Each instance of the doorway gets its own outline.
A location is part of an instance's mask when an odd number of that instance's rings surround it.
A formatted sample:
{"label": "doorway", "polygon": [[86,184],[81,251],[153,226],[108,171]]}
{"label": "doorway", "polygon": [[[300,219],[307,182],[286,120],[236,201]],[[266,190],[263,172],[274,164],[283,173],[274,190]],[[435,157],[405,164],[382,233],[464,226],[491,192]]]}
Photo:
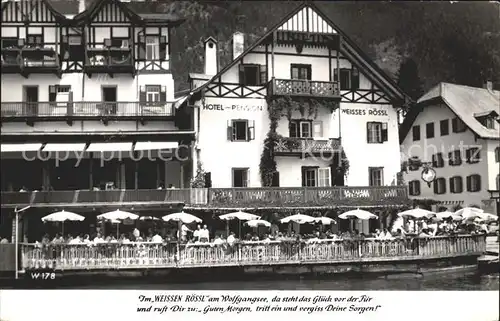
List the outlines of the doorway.
{"label": "doorway", "polygon": [[36,116],[37,114],[38,109],[39,93],[39,87],[37,86],[23,86],[23,96],[24,106],[23,115],[28,116]]}
{"label": "doorway", "polygon": [[103,113],[107,115],[116,115],[117,109],[117,87],[115,86],[102,86],[102,93],[103,109]]}

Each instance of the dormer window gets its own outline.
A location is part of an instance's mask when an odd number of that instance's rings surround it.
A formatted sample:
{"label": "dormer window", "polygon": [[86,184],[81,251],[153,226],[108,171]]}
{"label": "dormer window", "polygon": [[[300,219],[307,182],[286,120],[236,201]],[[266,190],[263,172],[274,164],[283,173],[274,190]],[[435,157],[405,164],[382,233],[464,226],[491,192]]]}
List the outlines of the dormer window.
{"label": "dormer window", "polygon": [[488,112],[476,113],[474,115],[477,121],[481,123],[481,125],[489,129],[495,129],[496,124],[494,123],[497,121],[496,118],[499,115],[494,111],[486,111]]}
{"label": "dormer window", "polygon": [[493,117],[484,117],[483,119],[479,120],[481,124],[485,127],[489,129],[495,129],[495,119],[494,121]]}

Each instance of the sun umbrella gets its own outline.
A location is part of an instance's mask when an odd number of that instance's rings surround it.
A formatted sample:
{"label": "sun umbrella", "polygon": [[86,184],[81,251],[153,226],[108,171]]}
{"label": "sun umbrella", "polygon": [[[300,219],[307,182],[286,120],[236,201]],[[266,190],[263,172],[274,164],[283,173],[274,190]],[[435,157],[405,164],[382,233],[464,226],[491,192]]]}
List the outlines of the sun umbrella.
{"label": "sun umbrella", "polygon": [[316,223],[322,223],[320,224],[324,225],[336,224],[336,221],[333,219],[328,217],[319,217],[315,218],[315,220]]}
{"label": "sun umbrella", "polygon": [[117,209],[117,210],[105,213],[102,214],[97,216],[97,219],[112,220],[127,220],[125,219],[135,220],[139,218],[139,216],[135,214],[129,212],[123,211]]}
{"label": "sun umbrella", "polygon": [[85,217],[72,212],[68,212],[63,210],[61,211],[52,213],[42,218],[43,223],[44,222],[62,222],[62,233],[64,236],[64,222],[67,221],[82,221],[86,218]]}
{"label": "sun umbrella", "polygon": [[259,219],[255,219],[257,220],[250,220],[245,223],[247,225],[254,228],[260,226],[271,227],[271,223],[267,221]]}
{"label": "sun umbrella", "polygon": [[201,223],[202,221],[201,219],[193,215],[186,213],[182,211],[182,212],[175,213],[166,215],[162,217],[163,221],[174,221],[182,223],[189,224],[194,222]]}
{"label": "sun umbrella", "polygon": [[473,219],[477,217],[479,213],[483,213],[484,211],[481,209],[470,207],[465,207],[455,212],[454,214],[457,215],[461,216],[464,219]]}
{"label": "sun umbrella", "polygon": [[142,216],[138,218],[140,219],[138,220],[144,221],[148,220],[153,221],[157,221],[161,219],[156,217],[150,216]]}
{"label": "sun umbrella", "polygon": [[452,218],[454,216],[454,212],[447,211],[443,211],[443,212],[436,213],[436,216],[439,218],[443,219]]}
{"label": "sun umbrella", "polygon": [[379,218],[376,215],[364,210],[357,209],[355,210],[351,210],[337,216],[341,219],[357,219],[366,220]]}
{"label": "sun umbrella", "polygon": [[239,220],[239,236],[241,239],[241,221],[257,220],[260,219],[260,216],[240,211],[237,211],[219,216],[220,219],[226,221],[226,226],[227,234],[229,234],[229,225],[228,223],[230,220],[237,219]]}
{"label": "sun umbrella", "polygon": [[301,214],[297,214],[281,219],[281,223],[285,223],[294,222],[300,224],[308,223],[312,223],[315,222],[315,218],[307,215]]}
{"label": "sun umbrella", "polygon": [[405,211],[404,211],[398,214],[398,216],[403,217],[409,217],[415,219],[430,218],[437,215],[434,212],[419,208],[415,208]]}
{"label": "sun umbrella", "polygon": [[477,213],[477,218],[481,220],[486,222],[490,222],[498,220],[498,216],[493,214],[482,212],[484,213]]}

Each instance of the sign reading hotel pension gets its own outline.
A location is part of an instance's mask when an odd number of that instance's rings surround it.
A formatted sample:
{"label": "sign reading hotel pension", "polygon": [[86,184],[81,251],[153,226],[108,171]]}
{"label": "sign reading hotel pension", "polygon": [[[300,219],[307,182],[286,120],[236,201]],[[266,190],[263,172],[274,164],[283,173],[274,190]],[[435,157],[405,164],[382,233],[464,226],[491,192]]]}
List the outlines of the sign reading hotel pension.
{"label": "sign reading hotel pension", "polygon": [[347,115],[358,116],[363,116],[367,115],[372,116],[388,116],[387,110],[383,110],[372,108],[374,109],[342,109],[342,113]]}
{"label": "sign reading hotel pension", "polygon": [[204,104],[202,108],[202,110],[216,111],[248,111],[252,112],[257,111],[263,111],[264,107],[261,105],[232,105],[212,104]]}

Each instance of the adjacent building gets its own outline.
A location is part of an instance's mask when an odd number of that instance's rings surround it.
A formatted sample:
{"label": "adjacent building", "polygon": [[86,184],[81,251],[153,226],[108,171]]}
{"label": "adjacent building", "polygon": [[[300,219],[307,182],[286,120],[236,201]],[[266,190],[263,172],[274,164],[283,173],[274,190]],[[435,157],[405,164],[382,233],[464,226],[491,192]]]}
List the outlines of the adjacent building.
{"label": "adjacent building", "polygon": [[[119,204],[133,204],[137,209],[144,205],[165,205],[184,203],[184,194],[157,189],[170,186],[178,188],[189,187],[192,169],[188,147],[194,135],[189,117],[178,117],[174,96],[174,83],[171,71],[171,31],[184,21],[180,18],[167,14],[144,13],[131,9],[133,4],[114,0],[94,1],[86,7],[84,1],[53,2],[48,0],[2,1],[1,50],[1,104],[2,208],[11,208],[28,204],[44,212],[58,208],[78,208],[78,211],[102,212],[104,207]],[[59,12],[54,5],[69,9],[73,4],[79,12]]]}
{"label": "adjacent building", "polygon": [[[483,89],[447,83],[440,83],[420,98],[417,107],[409,112],[402,125],[400,134],[404,159],[407,168],[404,178],[409,187],[410,198],[431,199],[439,202],[438,206],[452,209],[457,206],[476,205],[491,213],[496,213],[494,200],[490,199],[490,191],[498,191],[500,187],[500,126],[499,122],[500,106],[500,92],[492,89],[490,82]],[[421,169],[417,164],[422,164],[432,167],[436,173],[436,179],[428,185],[421,178]]]}

